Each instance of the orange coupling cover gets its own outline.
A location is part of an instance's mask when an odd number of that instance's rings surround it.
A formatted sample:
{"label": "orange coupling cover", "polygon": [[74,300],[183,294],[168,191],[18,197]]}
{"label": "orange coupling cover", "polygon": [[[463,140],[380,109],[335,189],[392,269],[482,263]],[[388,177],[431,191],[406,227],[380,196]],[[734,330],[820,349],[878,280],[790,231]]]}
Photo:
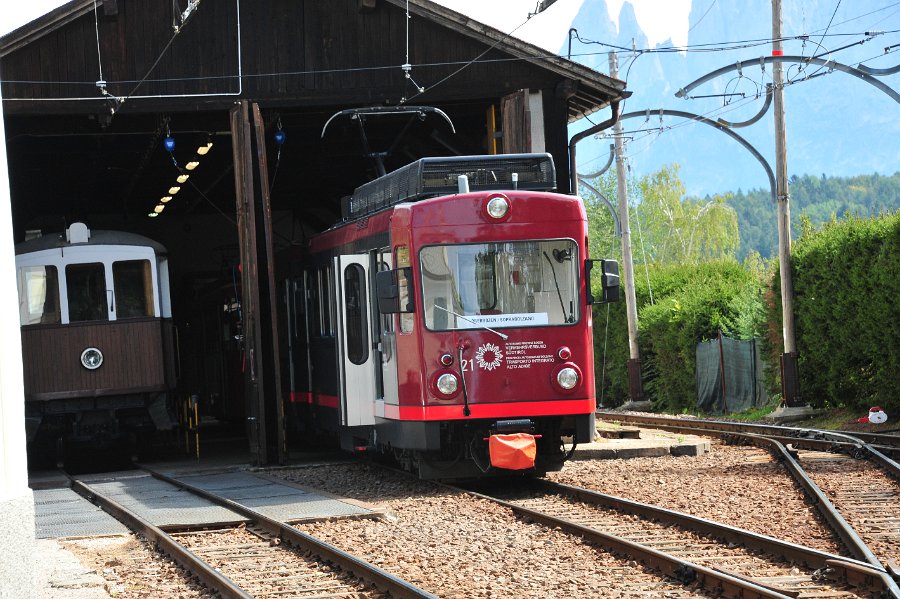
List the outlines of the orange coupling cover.
{"label": "orange coupling cover", "polygon": [[536,441],[533,435],[525,433],[517,433],[513,434],[494,434],[489,437],[489,450],[491,465],[497,468],[513,470],[523,470],[533,468],[535,464],[536,450]]}

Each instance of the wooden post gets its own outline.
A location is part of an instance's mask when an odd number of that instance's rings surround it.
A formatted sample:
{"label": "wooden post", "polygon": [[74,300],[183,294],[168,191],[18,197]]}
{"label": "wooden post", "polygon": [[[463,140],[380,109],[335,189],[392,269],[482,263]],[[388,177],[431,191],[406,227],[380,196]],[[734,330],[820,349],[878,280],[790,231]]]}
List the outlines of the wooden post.
{"label": "wooden post", "polygon": [[257,105],[242,101],[230,111],[235,178],[236,207],[241,263],[241,308],[243,324],[245,394],[248,438],[253,462],[259,465],[282,461],[284,444],[277,339],[277,327],[271,217],[265,147],[264,127]]}
{"label": "wooden post", "polygon": [[[629,397],[632,402],[643,401],[643,395],[638,338],[638,326],[632,252],[630,238],[630,225],[626,181],[624,146],[622,135],[621,121],[617,120],[614,126],[618,188],[618,203],[621,232],[623,282],[625,294],[629,344],[629,359],[627,363],[629,386]],[[615,52],[609,52],[610,76],[614,78],[618,76],[617,56]]]}
{"label": "wooden post", "polygon": [[[789,194],[786,155],[786,144],[783,71],[781,62],[774,61],[773,65],[773,106],[775,126],[777,210],[778,251],[780,272],[784,351],[781,362],[783,399],[787,407],[800,407],[802,403],[800,396],[793,307],[793,294],[791,260],[791,232]],[[782,42],[782,15],[781,0],[772,0],[773,57],[783,55]]]}

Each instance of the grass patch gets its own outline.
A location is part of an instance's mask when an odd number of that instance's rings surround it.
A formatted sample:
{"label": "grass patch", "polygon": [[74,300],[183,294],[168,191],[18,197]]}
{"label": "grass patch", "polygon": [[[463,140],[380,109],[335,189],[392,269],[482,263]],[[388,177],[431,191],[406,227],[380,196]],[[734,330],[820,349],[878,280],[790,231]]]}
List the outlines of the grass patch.
{"label": "grass patch", "polygon": [[780,403],[780,397],[771,400],[766,404],[762,406],[752,408],[742,412],[727,415],[727,418],[737,421],[744,422],[758,422],[763,420],[769,415],[777,409]]}

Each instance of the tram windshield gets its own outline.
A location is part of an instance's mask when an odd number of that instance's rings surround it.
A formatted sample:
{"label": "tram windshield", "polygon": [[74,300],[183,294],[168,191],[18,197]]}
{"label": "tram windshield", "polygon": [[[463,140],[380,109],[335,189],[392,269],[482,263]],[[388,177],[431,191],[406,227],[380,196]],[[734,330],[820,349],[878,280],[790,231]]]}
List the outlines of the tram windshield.
{"label": "tram windshield", "polygon": [[18,269],[18,283],[20,315],[20,324],[24,326],[35,324],[60,324],[60,309],[58,279],[56,266],[27,266]]}
{"label": "tram windshield", "polygon": [[426,328],[439,331],[459,329],[563,325],[577,322],[580,316],[577,298],[579,261],[576,242],[568,239],[456,245],[428,246],[419,251]]}

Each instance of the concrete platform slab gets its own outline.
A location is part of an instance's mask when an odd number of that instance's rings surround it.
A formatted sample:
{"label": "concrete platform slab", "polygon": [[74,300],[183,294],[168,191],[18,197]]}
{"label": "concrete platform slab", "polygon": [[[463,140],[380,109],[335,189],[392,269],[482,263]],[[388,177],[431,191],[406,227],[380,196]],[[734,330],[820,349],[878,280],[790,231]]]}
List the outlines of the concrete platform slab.
{"label": "concrete platform slab", "polygon": [[578,445],[572,459],[624,459],[640,457],[660,457],[669,455],[678,456],[697,456],[702,455],[710,451],[711,445],[708,439],[691,435],[685,435],[657,430],[640,428],[640,438],[609,438],[598,436],[593,443]]}
{"label": "concrete platform slab", "polygon": [[798,422],[812,418],[825,412],[824,410],[812,408],[810,405],[795,407],[781,406],[766,417],[766,421],[771,422],[776,424]]}
{"label": "concrete platform slab", "polygon": [[36,541],[36,552],[41,555],[35,575],[38,595],[41,599],[109,599],[110,595],[107,591],[106,581],[98,574],[82,565],[71,552],[61,547],[57,541],[52,539],[44,539]]}
{"label": "concrete platform slab", "polygon": [[258,476],[250,472],[227,472],[190,475],[182,474],[174,478],[191,485],[216,494],[254,509],[271,518],[287,522],[345,516],[358,516],[372,513],[372,511],[357,504],[275,481],[268,477]]}

